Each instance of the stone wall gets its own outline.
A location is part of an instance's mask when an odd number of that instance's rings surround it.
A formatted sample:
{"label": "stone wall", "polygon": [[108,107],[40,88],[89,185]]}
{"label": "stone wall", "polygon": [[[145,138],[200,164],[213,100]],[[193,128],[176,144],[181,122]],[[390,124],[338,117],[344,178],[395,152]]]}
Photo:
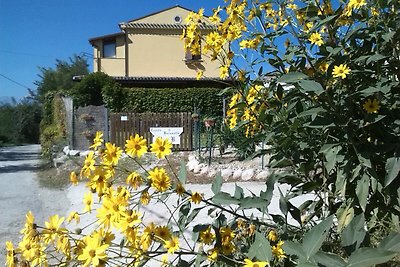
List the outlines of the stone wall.
{"label": "stone wall", "polygon": [[73,139],[72,148],[76,150],[87,150],[91,144],[94,137],[97,131],[102,131],[104,134],[104,138],[106,142],[108,139],[108,114],[107,109],[103,106],[87,106],[85,107],[80,107],[74,110],[73,122]]}

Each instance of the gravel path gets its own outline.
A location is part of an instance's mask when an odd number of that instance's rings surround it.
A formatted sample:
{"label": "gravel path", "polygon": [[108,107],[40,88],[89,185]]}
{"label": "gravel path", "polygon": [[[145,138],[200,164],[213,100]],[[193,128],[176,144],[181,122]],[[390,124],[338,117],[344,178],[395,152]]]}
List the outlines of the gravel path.
{"label": "gravel path", "polygon": [[40,162],[40,145],[29,145],[25,146],[18,146],[14,147],[0,148],[0,250],[0,265],[2,266],[5,262],[5,241],[13,241],[14,246],[18,246],[19,232],[23,226],[25,221],[25,214],[30,210],[34,215],[37,222],[41,224],[50,216],[57,213],[64,214],[68,210],[69,202],[65,191],[43,188],[39,184],[35,172]]}

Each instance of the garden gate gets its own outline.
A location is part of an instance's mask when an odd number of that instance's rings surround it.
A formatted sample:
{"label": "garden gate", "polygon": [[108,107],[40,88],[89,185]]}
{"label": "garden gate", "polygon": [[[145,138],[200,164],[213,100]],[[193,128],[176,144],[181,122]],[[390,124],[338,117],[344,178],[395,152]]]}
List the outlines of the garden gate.
{"label": "garden gate", "polygon": [[110,132],[111,142],[121,147],[125,147],[125,142],[131,135],[138,134],[142,136],[147,140],[148,146],[153,142],[153,135],[150,131],[151,127],[183,127],[183,132],[180,136],[180,144],[173,144],[173,151],[187,151],[193,149],[192,132],[192,120],[191,113],[183,112],[179,113],[110,113]]}

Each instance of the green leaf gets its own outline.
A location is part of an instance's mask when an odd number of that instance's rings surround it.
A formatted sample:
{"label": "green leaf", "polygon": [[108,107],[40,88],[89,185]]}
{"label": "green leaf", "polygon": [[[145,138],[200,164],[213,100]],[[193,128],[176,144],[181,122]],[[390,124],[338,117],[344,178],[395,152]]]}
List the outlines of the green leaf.
{"label": "green leaf", "polygon": [[288,73],[283,75],[276,81],[279,83],[292,83],[297,82],[304,79],[308,78],[308,76],[302,73],[298,72],[290,72]]}
{"label": "green leaf", "polygon": [[297,115],[298,118],[302,117],[309,116],[311,115],[313,120],[314,120],[317,114],[326,110],[320,107],[316,107],[318,108],[312,108],[308,110],[302,112]]}
{"label": "green leaf", "polygon": [[327,267],[341,267],[345,266],[346,263],[339,255],[327,252],[318,251],[315,255],[314,257],[315,261],[316,261],[320,264]]}
{"label": "green leaf", "polygon": [[384,263],[392,259],[396,254],[395,252],[392,252],[380,249],[374,248],[361,248],[356,251],[352,253],[348,260],[348,265],[347,263],[346,267],[367,267],[372,266],[378,264]]}
{"label": "green leaf", "polygon": [[329,149],[327,149],[325,153],[324,152],[326,160],[325,167],[328,173],[329,173],[333,170],[336,165],[336,164],[338,161],[338,157],[339,151],[343,148],[340,146],[336,146]]}
{"label": "green leaf", "polygon": [[303,249],[302,245],[289,240],[285,241],[284,240],[284,244],[282,246],[283,249],[286,254],[290,255],[294,255],[298,256],[300,260],[304,260],[305,259],[304,257],[305,253]]}
{"label": "green leaf", "polygon": [[364,230],[365,222],[364,216],[363,214],[359,214],[351,221],[343,231],[341,244],[346,247],[347,246],[351,246],[355,244],[355,248],[353,249],[358,249],[365,237],[366,233],[365,228]]}
{"label": "green leaf", "polygon": [[269,262],[270,261],[272,257],[272,253],[269,241],[266,238],[263,233],[256,232],[255,235],[255,240],[253,244],[251,245],[247,254],[250,259],[256,258],[257,260],[261,261],[265,261]]}
{"label": "green leaf", "polygon": [[324,91],[323,87],[318,83],[314,81],[310,80],[304,80],[297,82],[304,91],[305,92],[312,92],[318,95],[322,94]]}
{"label": "green leaf", "polygon": [[221,189],[222,185],[222,181],[223,181],[221,174],[221,172],[218,172],[214,179],[213,183],[212,184],[211,189],[214,194],[215,195],[219,193]]}
{"label": "green leaf", "polygon": [[337,172],[335,184],[335,195],[340,195],[345,196],[347,181],[346,177],[343,173],[343,170],[339,169]]}
{"label": "green leaf", "polygon": [[240,202],[241,201],[233,197],[229,194],[225,192],[218,192],[212,199],[212,201],[216,204],[224,204],[228,205],[230,204],[234,204],[238,205]]}
{"label": "green leaf", "polygon": [[181,183],[181,184],[185,184],[186,183],[187,173],[186,167],[184,161],[181,161],[180,163],[180,167],[178,175],[178,178]]}
{"label": "green leaf", "polygon": [[400,253],[400,233],[390,233],[388,236],[381,241],[379,247],[385,250]]}
{"label": "green leaf", "polygon": [[311,262],[307,261],[299,261],[297,265],[297,267],[317,267],[319,266]]}
{"label": "green leaf", "polygon": [[326,219],[314,227],[304,235],[303,245],[303,249],[305,253],[307,261],[311,256],[315,255],[322,245],[322,244],[329,232],[329,230],[333,222],[333,216],[331,216]]}
{"label": "green leaf", "polygon": [[385,183],[385,187],[392,183],[394,179],[398,176],[400,169],[400,158],[398,157],[391,157],[393,158],[389,158],[386,162],[385,168],[386,172]]}
{"label": "green leaf", "polygon": [[259,209],[266,209],[269,204],[269,202],[260,197],[255,196],[253,197],[247,197],[243,199],[240,200],[240,204],[239,205],[240,209],[250,209],[254,208]]}
{"label": "green leaf", "polygon": [[373,55],[370,57],[369,58],[366,62],[366,64],[369,64],[371,62],[375,62],[386,58],[388,57],[380,54],[376,54],[374,55]]}
{"label": "green leaf", "polygon": [[339,209],[337,210],[336,215],[338,222],[338,231],[340,232],[351,222],[354,217],[354,209],[355,208],[351,207],[351,201],[348,202],[350,202],[349,204],[343,203]]}
{"label": "green leaf", "polygon": [[356,192],[357,197],[359,201],[360,205],[364,212],[366,208],[369,191],[369,188],[370,180],[368,176],[369,175],[364,174],[361,179],[357,181]]}
{"label": "green leaf", "polygon": [[234,198],[238,199],[242,199],[244,195],[244,193],[243,188],[239,186],[235,183],[235,187]]}
{"label": "green leaf", "polygon": [[310,123],[305,123],[304,125],[310,128],[327,128],[335,126],[335,125],[331,117],[326,117],[318,116]]}

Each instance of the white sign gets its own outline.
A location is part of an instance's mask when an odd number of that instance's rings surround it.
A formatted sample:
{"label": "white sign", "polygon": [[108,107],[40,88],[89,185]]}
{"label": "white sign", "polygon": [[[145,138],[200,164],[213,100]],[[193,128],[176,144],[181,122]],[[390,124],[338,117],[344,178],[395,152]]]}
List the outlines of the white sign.
{"label": "white sign", "polygon": [[128,116],[121,116],[121,121],[128,121]]}
{"label": "white sign", "polygon": [[175,144],[180,145],[180,136],[183,132],[183,127],[150,127],[150,132],[153,134],[154,138],[160,137],[164,139],[167,138],[171,141],[172,144]]}

